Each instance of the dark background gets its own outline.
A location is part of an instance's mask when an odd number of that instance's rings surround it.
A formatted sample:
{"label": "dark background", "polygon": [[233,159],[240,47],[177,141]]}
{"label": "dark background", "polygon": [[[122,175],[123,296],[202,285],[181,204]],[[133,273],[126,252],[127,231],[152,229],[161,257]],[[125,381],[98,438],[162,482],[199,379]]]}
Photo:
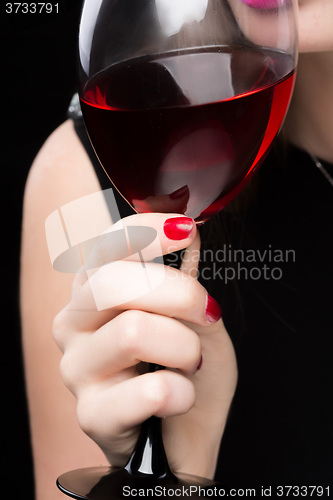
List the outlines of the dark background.
{"label": "dark background", "polygon": [[[5,14],[7,0],[0,2],[1,69],[1,111],[2,123],[1,134],[2,222],[4,229],[1,240],[1,249],[3,254],[1,303],[2,307],[1,392],[1,439],[2,481],[3,495],[16,499],[33,500],[34,496],[31,453],[21,348],[18,293],[21,218],[24,187],[29,169],[42,144],[52,131],[66,119],[66,112],[72,95],[76,89],[76,58],[78,25],[82,0],[52,0],[53,5],[58,3],[59,12],[51,14]],[[230,471],[230,483],[233,488],[238,482],[238,467],[243,473],[245,487],[251,486],[249,477],[268,482],[267,469],[273,471],[281,484],[295,484],[295,478],[301,477],[300,484],[307,484],[311,479],[305,474],[312,469],[313,484],[327,484],[332,456],[328,451],[331,444],[322,439],[323,450],[319,450],[312,430],[317,425],[323,436],[331,424],[327,391],[326,367],[331,366],[331,350],[325,342],[315,347],[316,365],[312,356],[313,346],[312,324],[302,325],[302,337],[285,337],[285,344],[281,342],[280,329],[276,329],[276,343],[269,344],[259,336],[272,331],[271,317],[267,315],[267,329],[263,325],[256,343],[248,336],[242,348],[251,367],[245,367],[241,397],[235,401],[233,409],[234,426],[226,436],[222,466],[225,475]],[[316,285],[317,281],[309,281],[309,275],[315,276],[316,257],[307,258],[308,254],[305,250],[309,245],[309,233],[304,228],[306,218],[299,230],[305,239],[298,243],[303,261],[300,265],[306,307],[298,308],[316,315],[330,295]],[[324,238],[330,225],[331,211],[321,212],[319,204],[309,204],[314,192],[305,190],[300,202],[290,203],[293,211],[297,206],[296,215],[312,213],[313,223],[309,227],[316,227]],[[279,370],[271,386],[265,364],[258,373],[250,351],[263,343],[269,351],[279,345],[280,359],[274,352]],[[286,407],[279,405],[282,420],[276,420],[275,405],[265,407],[266,399],[260,397],[260,384],[258,392],[259,400],[254,405],[251,399],[253,386],[258,387],[257,373],[265,375],[261,377],[266,396],[278,388],[278,395],[290,386],[289,399],[283,394]],[[279,226],[281,220],[289,221],[291,211],[287,203],[281,218],[281,190],[273,177],[267,193]],[[289,466],[280,460],[289,448],[299,453],[294,456],[289,454],[291,463],[296,467],[300,456],[299,476],[294,473],[292,481],[283,483],[283,466]],[[300,380],[304,372],[309,378],[314,373],[322,374],[318,391],[312,380],[310,396],[305,396],[303,380],[294,386],[289,384],[290,379]],[[253,216],[256,228],[265,227],[264,235],[274,234],[275,226],[264,218],[271,215],[266,209],[260,219]],[[305,180],[307,176],[296,169],[293,183],[289,183],[289,200],[293,200],[300,179]],[[307,447],[302,457],[302,448],[292,446],[300,436]],[[301,226],[296,218],[288,225],[295,241],[295,228]],[[324,278],[329,275],[325,259],[320,257]],[[253,307],[253,332],[257,331],[256,307]],[[310,428],[307,440],[303,439],[303,427]],[[317,300],[313,308],[313,289]],[[312,467],[318,455],[322,459]],[[288,303],[285,310],[290,311],[293,307]],[[263,239],[263,248],[267,248],[267,240]],[[288,296],[284,290],[284,301],[288,302]],[[327,325],[331,323],[331,316],[327,316]],[[332,329],[328,326],[322,334]],[[262,352],[255,352],[257,358]],[[308,189],[313,188],[308,181]],[[252,411],[256,405],[257,413]]]}
{"label": "dark background", "polygon": [[53,5],[58,4],[58,12],[29,14],[17,13],[6,13],[6,2],[2,0],[0,8],[1,58],[1,88],[2,128],[1,138],[2,218],[4,225],[2,240],[3,263],[2,298],[3,316],[1,378],[2,393],[1,416],[1,445],[3,476],[2,485],[11,497],[33,500],[34,494],[31,453],[22,358],[18,296],[21,217],[24,187],[29,169],[38,151],[49,134],[66,119],[66,111],[77,82],[76,71],[76,58],[78,26],[82,0],[50,0]]}

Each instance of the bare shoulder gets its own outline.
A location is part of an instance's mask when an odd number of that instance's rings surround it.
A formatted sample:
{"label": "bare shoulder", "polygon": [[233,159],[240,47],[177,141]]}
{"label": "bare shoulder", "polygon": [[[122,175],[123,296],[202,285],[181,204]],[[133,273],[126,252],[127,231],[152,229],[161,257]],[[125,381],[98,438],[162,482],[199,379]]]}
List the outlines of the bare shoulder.
{"label": "bare shoulder", "polygon": [[28,178],[25,191],[22,228],[20,298],[23,348],[27,394],[29,407],[36,482],[36,499],[47,498],[51,500],[63,498],[54,486],[57,475],[66,470],[105,462],[105,458],[99,448],[79,428],[76,415],[76,399],[65,387],[59,373],[61,353],[52,336],[52,325],[55,315],[70,301],[73,275],[59,272],[53,269],[49,254],[45,232],[45,221],[50,214],[75,199],[101,189],[90,161],[75,132],[71,121],[67,121],[51,134],[39,152],[31,168]]}
{"label": "bare shoulder", "polygon": [[[54,131],[45,142],[32,164],[28,177],[24,194],[21,251],[21,311],[25,320],[26,304],[30,305],[33,296],[32,291],[38,296],[42,294],[44,289],[44,301],[49,297],[54,295],[54,290],[58,290],[58,303],[54,306],[62,308],[70,296],[70,286],[73,276],[64,275],[53,270],[51,265],[45,232],[45,222],[49,215],[58,210],[64,205],[86,195],[100,190],[100,186],[90,160],[81,143],[74,129],[72,121],[70,120],[65,122]],[[23,329],[26,325],[23,320]]]}
{"label": "bare shoulder", "polygon": [[[74,129],[72,121],[68,120],[58,127],[49,137],[46,141],[36,157],[29,174],[25,192],[25,198],[35,195],[37,191],[44,190],[44,196],[42,199],[50,204],[57,202],[56,198],[59,197],[58,202],[61,204],[72,200],[76,195],[80,196],[99,189],[99,184],[89,158],[84,149]],[[40,204],[41,200],[39,197],[39,209],[42,208]]]}

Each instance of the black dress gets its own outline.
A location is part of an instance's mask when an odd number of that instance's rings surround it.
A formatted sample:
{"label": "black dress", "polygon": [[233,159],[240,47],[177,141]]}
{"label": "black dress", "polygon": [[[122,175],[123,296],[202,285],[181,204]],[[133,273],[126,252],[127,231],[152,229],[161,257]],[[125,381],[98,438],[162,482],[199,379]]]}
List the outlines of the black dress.
{"label": "black dress", "polygon": [[[234,344],[238,361],[239,381],[222,442],[216,476],[223,485],[230,488],[255,488],[258,497],[262,486],[275,488],[280,485],[304,486],[317,485],[327,487],[333,484],[333,308],[332,300],[333,254],[332,218],[333,212],[333,189],[306,153],[289,145],[281,157],[273,151],[264,163],[252,184],[234,205],[216,216],[203,226],[203,250],[200,279],[209,291],[222,305],[223,319]],[[72,115],[76,130],[91,159],[103,189],[110,188],[110,182],[94,155],[80,114],[73,110]],[[120,212],[127,215],[133,212],[118,195]],[[217,245],[215,239],[219,231],[221,235]],[[214,240],[210,241],[210,233],[214,234]],[[324,164],[333,173],[332,166]],[[322,497],[328,496],[326,489]]]}

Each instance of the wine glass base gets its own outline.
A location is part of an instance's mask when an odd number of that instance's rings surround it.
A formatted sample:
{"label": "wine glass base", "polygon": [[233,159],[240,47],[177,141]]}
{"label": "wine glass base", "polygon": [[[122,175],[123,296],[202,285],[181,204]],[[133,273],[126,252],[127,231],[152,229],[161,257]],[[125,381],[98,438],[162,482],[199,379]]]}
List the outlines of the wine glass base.
{"label": "wine glass base", "polygon": [[190,497],[194,499],[216,496],[218,496],[219,485],[215,481],[200,477],[184,474],[180,474],[176,476],[157,478],[147,474],[139,475],[132,475],[125,468],[100,467],[92,467],[90,468],[80,469],[67,472],[60,476],[57,481],[58,488],[65,494],[75,499],[84,500],[105,500],[130,498],[136,496],[152,498],[164,498],[172,496],[179,498]]}

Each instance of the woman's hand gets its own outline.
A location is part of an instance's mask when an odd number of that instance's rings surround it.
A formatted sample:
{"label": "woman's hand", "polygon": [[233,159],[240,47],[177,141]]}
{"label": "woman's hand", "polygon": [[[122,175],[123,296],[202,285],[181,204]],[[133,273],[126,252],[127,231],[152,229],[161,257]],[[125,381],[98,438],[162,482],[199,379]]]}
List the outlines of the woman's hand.
{"label": "woman's hand", "polygon": [[[219,307],[195,278],[200,240],[193,221],[185,217],[166,214],[140,214],[125,219],[114,225],[111,231],[116,231],[121,223],[127,230],[144,226],[155,229],[157,237],[144,251],[145,264],[140,261],[142,253],[138,252],[120,261],[105,263],[99,268],[78,275],[74,282],[71,302],[55,318],[53,329],[55,340],[63,352],[61,371],[64,382],[77,398],[78,419],[82,428],[102,449],[112,465],[124,465],[135,445],[140,424],[151,415],[166,418],[163,425],[164,441],[169,462],[172,470],[205,476],[213,476],[221,437],[236,384],[237,372],[234,353],[231,342],[220,318]],[[181,270],[148,261],[157,257],[187,247],[185,260]],[[138,373],[140,361],[157,363],[168,368],[154,373]],[[93,252],[93,262],[105,261],[109,251],[103,240]]]}

